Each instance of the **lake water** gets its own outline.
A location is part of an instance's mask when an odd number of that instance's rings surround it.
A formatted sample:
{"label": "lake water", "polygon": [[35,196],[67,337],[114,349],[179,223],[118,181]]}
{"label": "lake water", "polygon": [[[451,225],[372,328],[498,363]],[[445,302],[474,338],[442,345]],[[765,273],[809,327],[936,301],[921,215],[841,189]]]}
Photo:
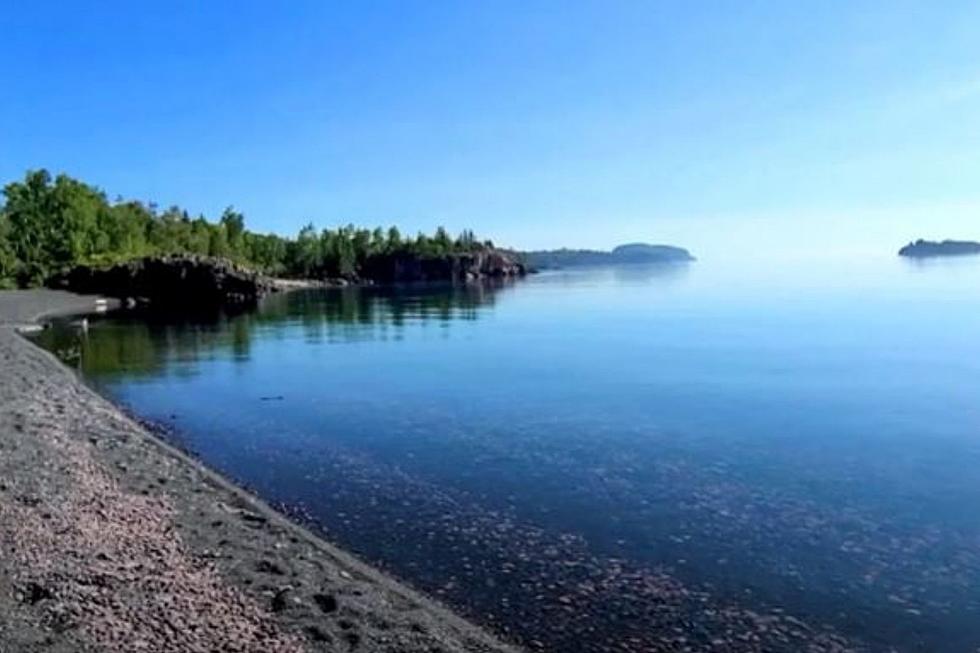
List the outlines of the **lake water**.
{"label": "lake water", "polygon": [[630,267],[553,272],[498,286],[310,291],[269,297],[254,312],[177,319],[108,316],[83,334],[66,327],[47,330],[40,338],[104,393],[142,416],[173,427],[173,437],[203,460],[312,524],[332,539],[510,637],[538,648],[561,651],[777,651],[822,650],[976,651],[980,645],[980,257],[919,263],[889,257],[858,262]]}

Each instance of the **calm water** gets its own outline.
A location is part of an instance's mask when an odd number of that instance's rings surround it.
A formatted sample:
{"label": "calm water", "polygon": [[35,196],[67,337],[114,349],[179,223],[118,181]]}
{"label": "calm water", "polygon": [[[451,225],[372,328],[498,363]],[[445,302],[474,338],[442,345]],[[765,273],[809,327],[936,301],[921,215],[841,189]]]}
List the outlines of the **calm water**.
{"label": "calm water", "polygon": [[887,258],[856,263],[726,266],[702,261],[689,267],[603,269],[549,273],[500,287],[341,290],[275,295],[250,314],[177,320],[110,318],[96,323],[85,336],[64,328],[46,331],[42,342],[81,369],[92,384],[143,416],[170,425],[178,441],[211,464],[312,522],[331,538],[512,637],[554,650],[800,650],[804,641],[820,650],[976,651],[980,645],[980,257],[920,264]]}

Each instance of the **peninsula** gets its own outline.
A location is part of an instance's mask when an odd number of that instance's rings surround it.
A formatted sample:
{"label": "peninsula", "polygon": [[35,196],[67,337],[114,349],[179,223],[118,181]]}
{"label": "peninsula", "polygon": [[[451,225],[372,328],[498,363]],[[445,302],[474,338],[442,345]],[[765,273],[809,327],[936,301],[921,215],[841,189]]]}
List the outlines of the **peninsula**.
{"label": "peninsula", "polygon": [[610,251],[582,249],[566,249],[529,251],[523,253],[524,259],[528,266],[535,269],[556,269],[574,267],[634,264],[682,263],[696,260],[687,249],[668,245],[655,245],[643,243],[631,243],[618,246]]}
{"label": "peninsula", "polygon": [[526,272],[521,258],[466,230],[453,237],[441,226],[432,234],[403,235],[397,227],[367,229],[348,225],[318,230],[309,223],[293,237],[253,232],[246,228],[244,215],[229,206],[215,222],[175,206],[161,211],[155,204],[124,200],[110,201],[104,191],[63,174],[53,177],[44,169],[27,172],[23,180],[7,184],[2,191],[5,201],[0,208],[0,287],[32,287],[47,284],[59,289],[121,297],[154,296],[158,299],[179,296],[182,303],[189,287],[194,298],[207,302],[246,299],[276,287],[268,279],[285,279],[341,285],[352,283],[403,283],[425,281],[463,282],[492,277],[518,277]]}
{"label": "peninsula", "polygon": [[453,239],[443,230],[404,238],[396,228],[368,230],[347,226],[319,231],[308,225],[294,238],[246,231],[243,216],[229,208],[215,223],[173,207],[159,212],[153,204],[109,199],[102,191],[69,177],[38,170],[4,187],[0,216],[0,290],[0,304],[0,558],[0,651],[334,651],[338,650],[501,653],[515,649],[296,524],[255,497],[164,442],[152,428],[134,420],[85,385],[71,370],[17,332],[38,330],[52,316],[81,316],[134,301],[174,308],[249,303],[270,292],[312,284],[474,279],[524,274],[522,262],[466,231]]}

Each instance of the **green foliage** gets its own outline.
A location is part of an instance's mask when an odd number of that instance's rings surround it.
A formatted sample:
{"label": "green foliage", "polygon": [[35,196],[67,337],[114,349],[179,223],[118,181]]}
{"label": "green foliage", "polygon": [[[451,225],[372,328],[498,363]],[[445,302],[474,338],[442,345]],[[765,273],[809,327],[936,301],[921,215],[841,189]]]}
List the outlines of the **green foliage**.
{"label": "green foliage", "polygon": [[13,250],[12,244],[9,237],[10,231],[10,223],[5,213],[0,213],[0,289],[10,288],[14,285],[19,265]]}
{"label": "green foliage", "polygon": [[5,203],[4,209],[5,221],[9,224],[7,238],[9,248],[18,262],[16,276],[21,284],[38,283],[58,265],[80,259],[92,246],[91,240],[95,233],[100,199],[95,191],[64,176],[59,176],[53,183],[49,174],[44,170],[28,172],[23,183],[8,184],[4,189]]}
{"label": "green foliage", "polygon": [[453,239],[442,226],[431,237],[421,233],[415,238],[404,238],[396,227],[367,230],[350,225],[318,232],[311,223],[304,227],[294,239],[248,232],[244,216],[229,206],[215,224],[200,216],[192,219],[186,211],[174,206],[160,213],[155,205],[119,199],[111,203],[102,191],[62,174],[53,179],[46,170],[27,171],[24,180],[10,183],[3,188],[4,203],[0,207],[0,287],[37,285],[52,275],[78,264],[107,264],[147,255],[192,254],[227,258],[275,275],[313,278],[336,277],[354,278],[371,257],[406,255],[433,257],[478,251],[489,245],[478,241],[470,230]]}
{"label": "green foliage", "polygon": [[234,211],[231,206],[225,209],[220,219],[220,224],[224,229],[227,244],[228,254],[234,258],[244,258],[246,253],[245,236],[245,227],[244,216],[240,213]]}

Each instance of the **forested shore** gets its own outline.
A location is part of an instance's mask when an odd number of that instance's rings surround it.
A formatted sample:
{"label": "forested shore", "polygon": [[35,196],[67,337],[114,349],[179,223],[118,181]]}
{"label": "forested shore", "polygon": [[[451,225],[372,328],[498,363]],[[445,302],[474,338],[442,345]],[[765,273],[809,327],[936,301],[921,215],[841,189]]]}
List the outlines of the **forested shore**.
{"label": "forested shore", "polygon": [[468,230],[454,237],[441,227],[432,235],[403,236],[396,227],[367,229],[348,225],[337,228],[317,230],[312,223],[304,226],[294,238],[248,231],[243,214],[229,207],[214,221],[175,206],[162,210],[152,203],[121,199],[110,201],[103,190],[63,174],[54,177],[46,170],[28,171],[23,180],[6,184],[0,209],[0,288],[29,287],[43,284],[50,277],[79,265],[105,265],[147,256],[186,254],[228,259],[271,276],[303,278],[356,278],[366,267],[375,267],[379,259],[403,257],[430,259],[485,252],[494,249],[491,241],[480,241]]}

